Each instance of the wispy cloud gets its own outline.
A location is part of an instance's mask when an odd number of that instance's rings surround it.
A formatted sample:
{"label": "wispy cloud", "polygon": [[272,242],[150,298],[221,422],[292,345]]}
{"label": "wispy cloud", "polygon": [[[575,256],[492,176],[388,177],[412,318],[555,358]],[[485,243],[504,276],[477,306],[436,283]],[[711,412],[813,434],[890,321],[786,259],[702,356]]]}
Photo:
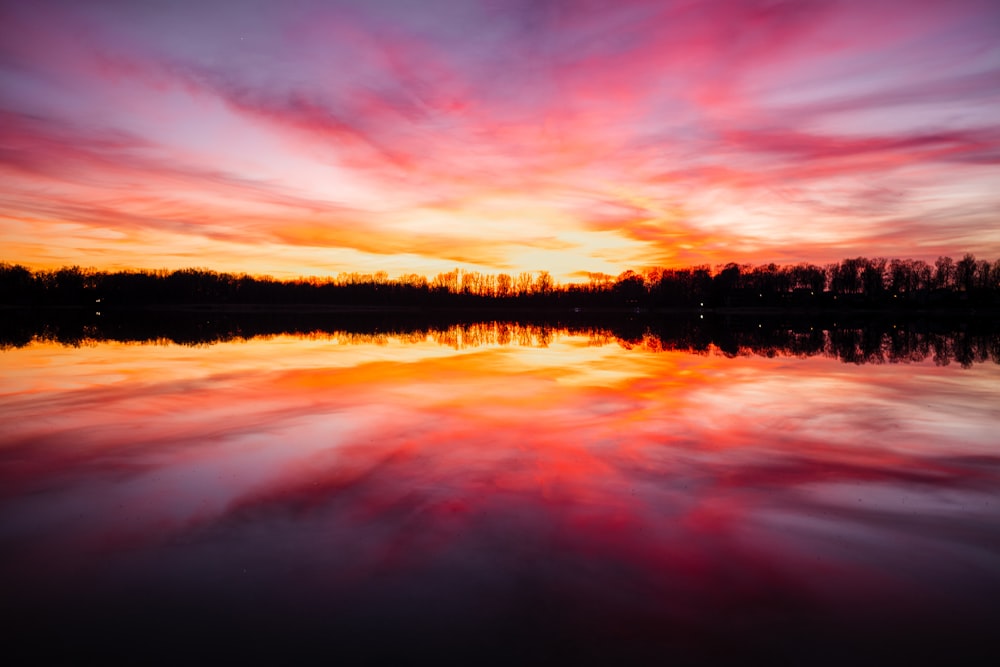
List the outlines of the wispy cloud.
{"label": "wispy cloud", "polygon": [[[1000,240],[984,226],[982,210],[1000,209],[1000,197],[987,184],[1000,170],[998,11],[990,2],[710,2],[530,3],[513,1],[481,4],[442,1],[417,11],[408,2],[256,3],[252,12],[223,4],[197,11],[185,2],[122,7],[114,3],[40,3],[3,8],[0,84],[3,90],[0,168],[16,176],[4,189],[7,214],[16,219],[58,218],[127,231],[129,224],[163,229],[180,243],[204,235],[277,250],[299,246],[353,249],[371,257],[356,268],[373,271],[385,256],[468,263],[478,268],[559,268],[616,272],[634,264],[818,257],[831,247],[850,254],[885,253],[875,244],[890,236],[906,255],[924,251],[1000,253]],[[808,232],[807,220],[822,220],[822,234]],[[936,226],[946,205],[953,211],[946,227]],[[609,239],[615,251],[598,250]]]}

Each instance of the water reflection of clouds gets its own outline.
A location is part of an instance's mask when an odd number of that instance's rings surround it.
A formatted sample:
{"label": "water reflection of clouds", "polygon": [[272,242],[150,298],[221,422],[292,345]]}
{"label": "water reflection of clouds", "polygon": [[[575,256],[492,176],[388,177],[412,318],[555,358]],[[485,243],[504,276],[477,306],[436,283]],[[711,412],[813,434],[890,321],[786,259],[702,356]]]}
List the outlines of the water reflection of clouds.
{"label": "water reflection of clouds", "polygon": [[[82,568],[109,574],[120,565],[141,578],[157,571],[208,579],[232,577],[215,569],[240,561],[279,583],[364,597],[387,581],[419,597],[423,578],[455,579],[503,605],[519,605],[504,588],[519,580],[531,594],[579,601],[582,622],[591,622],[587,605],[599,604],[639,623],[663,617],[690,624],[705,614],[771,606],[775,611],[864,597],[866,588],[897,593],[940,570],[933,558],[952,559],[945,578],[957,586],[953,596],[975,595],[973,571],[985,578],[984,591],[997,589],[1000,573],[982,546],[998,546],[1000,468],[991,437],[1000,427],[996,406],[999,369],[989,365],[964,370],[926,365],[845,367],[835,360],[742,358],[586,347],[576,339],[555,338],[547,349],[481,348],[457,352],[437,345],[331,348],[329,341],[262,341],[207,349],[150,348],[84,348],[61,386],[62,368],[38,363],[36,348],[4,353],[11,368],[32,367],[32,389],[2,398],[0,545],[8,552],[7,566],[25,577],[76,578]],[[913,548],[932,554],[907,561]]]}

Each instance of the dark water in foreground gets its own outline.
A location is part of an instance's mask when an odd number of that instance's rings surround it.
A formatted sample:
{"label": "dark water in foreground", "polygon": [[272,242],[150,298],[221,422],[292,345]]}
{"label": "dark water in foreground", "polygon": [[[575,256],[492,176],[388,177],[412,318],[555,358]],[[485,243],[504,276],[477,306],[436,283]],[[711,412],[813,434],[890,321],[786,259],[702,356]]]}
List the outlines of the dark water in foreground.
{"label": "dark water in foreground", "polygon": [[989,354],[992,338],[975,343],[971,358],[958,357],[964,338],[931,337],[924,350],[893,355],[890,336],[870,363],[845,363],[828,336],[812,352],[777,346],[721,351],[716,343],[672,350],[660,337],[625,338],[597,330],[494,325],[424,331],[280,335],[208,345],[138,344],[83,338],[72,347],[40,339],[0,351],[0,602],[6,646],[34,662],[99,655],[123,662],[297,661],[479,664],[748,662],[810,664],[948,662],[997,657],[995,629],[1000,616],[1000,369]]}

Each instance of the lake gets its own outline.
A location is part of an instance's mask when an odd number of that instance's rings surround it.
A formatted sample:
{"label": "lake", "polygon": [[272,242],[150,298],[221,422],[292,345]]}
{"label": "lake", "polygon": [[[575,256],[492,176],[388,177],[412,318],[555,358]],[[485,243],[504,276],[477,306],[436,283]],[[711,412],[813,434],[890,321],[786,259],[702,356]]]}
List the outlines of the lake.
{"label": "lake", "polygon": [[208,334],[179,345],[171,335],[103,333],[84,327],[68,339],[36,329],[0,349],[0,609],[11,644],[30,650],[31,663],[92,655],[130,662],[285,659],[403,664],[430,657],[444,663],[667,662],[678,664],[757,658],[802,664],[881,663],[935,656],[954,662],[992,648],[1000,604],[1000,352],[994,333],[976,337],[885,328],[876,336],[821,327],[785,328],[778,344],[756,339],[752,323],[733,338],[669,338],[631,324],[629,334],[595,325],[547,326],[534,323],[468,322],[455,325]]}

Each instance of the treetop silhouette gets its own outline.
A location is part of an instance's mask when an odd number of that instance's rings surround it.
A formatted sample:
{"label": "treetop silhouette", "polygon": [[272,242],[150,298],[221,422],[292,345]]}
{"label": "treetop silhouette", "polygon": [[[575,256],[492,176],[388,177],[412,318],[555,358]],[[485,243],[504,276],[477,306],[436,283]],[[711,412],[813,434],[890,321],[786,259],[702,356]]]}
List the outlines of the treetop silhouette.
{"label": "treetop silhouette", "polygon": [[616,279],[604,274],[589,274],[588,283],[558,285],[547,271],[491,274],[456,269],[430,278],[412,273],[392,279],[385,273],[342,273],[334,277],[280,280],[269,277],[217,272],[209,269],[101,271],[73,266],[51,271],[32,271],[18,264],[0,263],[0,304],[20,306],[72,306],[101,308],[192,305],[303,305],[393,308],[478,308],[611,309],[622,310],[728,308],[897,308],[1000,307],[1000,259],[991,263],[968,254],[958,261],[941,256],[932,265],[922,260],[857,257],[821,266],[805,263],[784,266],[727,264],[713,269],[706,266],[622,272]]}

